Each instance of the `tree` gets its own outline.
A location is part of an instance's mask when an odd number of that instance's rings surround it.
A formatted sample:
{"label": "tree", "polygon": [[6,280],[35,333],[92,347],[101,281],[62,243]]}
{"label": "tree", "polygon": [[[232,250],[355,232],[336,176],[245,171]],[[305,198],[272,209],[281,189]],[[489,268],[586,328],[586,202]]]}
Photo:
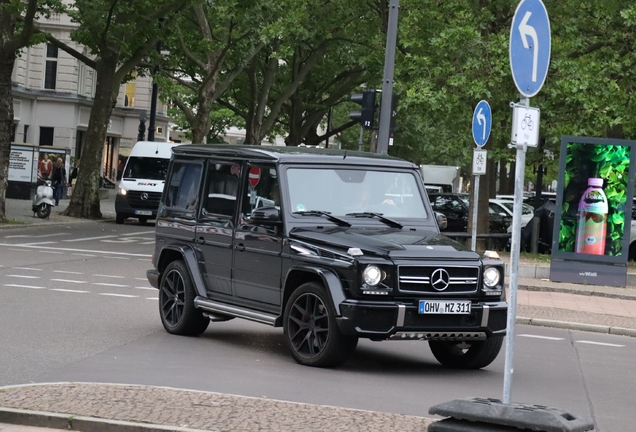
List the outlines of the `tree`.
{"label": "tree", "polygon": [[266,1],[252,0],[237,2],[230,0],[220,0],[213,3],[196,3],[181,17],[173,35],[166,40],[166,47],[172,52],[162,68],[164,77],[160,81],[162,92],[168,98],[181,110],[190,127],[193,142],[205,143],[209,134],[212,123],[211,113],[215,110],[215,103],[227,90],[238,76],[252,60],[268,43],[275,47],[277,35],[285,22],[290,23],[293,17],[295,1]]}
{"label": "tree", "polygon": [[59,1],[49,0],[0,0],[0,223],[7,223],[6,212],[6,193],[8,185],[8,177],[11,142],[13,134],[14,120],[12,89],[11,79],[16,59],[22,49],[42,41],[42,35],[37,34],[35,23],[38,18],[51,12],[59,12],[63,9]]}
{"label": "tree", "polygon": [[86,144],[82,156],[82,169],[79,173],[75,189],[68,207],[62,214],[83,218],[101,218],[99,195],[100,169],[103,145],[106,139],[108,125],[121,85],[154,49],[160,37],[172,24],[176,14],[186,6],[188,0],[139,0],[131,1],[89,0],[75,0],[73,6],[68,12],[74,22],[79,24],[78,28],[71,33],[71,40],[88,47],[90,55],[84,55],[65,43],[49,35],[46,37],[50,42],[77,58],[96,71],[96,88],[86,136]]}
{"label": "tree", "polygon": [[[286,145],[306,144],[315,145],[327,137],[318,135],[317,128],[324,123],[325,117],[330,108],[348,100],[351,93],[364,83],[370,86],[380,81],[381,63],[378,59],[378,47],[376,43],[381,33],[382,23],[378,16],[377,9],[387,8],[383,1],[370,1],[362,5],[344,0],[333,1],[326,3],[314,0],[305,0],[298,3],[294,19],[281,33],[275,44],[265,47],[254,60],[221,103],[232,109],[246,121],[246,143],[258,144],[266,137],[280,133],[286,135]],[[337,127],[330,129],[329,135],[333,136],[356,123],[348,120],[341,123],[339,118]]]}

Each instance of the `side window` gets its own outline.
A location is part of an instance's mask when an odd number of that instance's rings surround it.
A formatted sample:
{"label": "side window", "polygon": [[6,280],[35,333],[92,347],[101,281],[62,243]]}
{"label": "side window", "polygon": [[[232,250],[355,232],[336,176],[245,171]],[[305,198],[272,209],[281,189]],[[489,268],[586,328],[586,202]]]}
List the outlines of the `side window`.
{"label": "side window", "polygon": [[242,218],[247,219],[249,218],[253,210],[262,207],[277,207],[280,211],[280,194],[278,176],[276,169],[273,165],[249,165],[247,168],[248,172],[245,180],[247,183],[244,191],[241,214]]}
{"label": "side window", "polygon": [[208,169],[204,191],[204,201],[202,210],[203,218],[207,215],[221,216],[225,219],[232,218],[235,213],[242,166],[235,163],[218,163],[211,160],[208,165]]}
{"label": "side window", "polygon": [[167,190],[165,204],[166,207],[188,212],[192,212],[197,208],[199,192],[199,186],[201,178],[202,168],[201,163],[191,162],[175,161],[173,166],[169,184]]}

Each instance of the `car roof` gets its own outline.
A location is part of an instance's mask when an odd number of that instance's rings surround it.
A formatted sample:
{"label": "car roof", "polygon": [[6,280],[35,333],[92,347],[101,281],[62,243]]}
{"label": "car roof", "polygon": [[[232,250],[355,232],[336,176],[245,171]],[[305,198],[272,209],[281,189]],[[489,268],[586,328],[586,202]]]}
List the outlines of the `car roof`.
{"label": "car roof", "polygon": [[390,156],[371,153],[348,150],[304,147],[286,146],[231,145],[209,145],[190,144],[173,147],[174,155],[193,156],[198,156],[202,157],[215,155],[230,158],[257,159],[281,163],[307,163],[342,164],[345,159],[347,164],[358,165],[366,165],[419,169],[416,164]]}

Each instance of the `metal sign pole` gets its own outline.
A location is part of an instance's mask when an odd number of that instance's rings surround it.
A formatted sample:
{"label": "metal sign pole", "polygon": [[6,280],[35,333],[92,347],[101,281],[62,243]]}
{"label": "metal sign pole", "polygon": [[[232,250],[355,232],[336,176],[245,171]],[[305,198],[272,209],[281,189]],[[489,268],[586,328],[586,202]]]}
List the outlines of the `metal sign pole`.
{"label": "metal sign pole", "polygon": [[389,6],[388,26],[387,31],[386,47],[382,93],[380,112],[380,120],[378,136],[377,154],[387,154],[388,152],[390,133],[390,128],[392,113],[393,82],[394,76],[394,67],[396,48],[398,22],[399,0],[391,0]]}
{"label": "metal sign pole", "polygon": [[[515,174],[515,181],[512,230],[509,293],[509,303],[507,321],[507,328],[504,375],[503,403],[510,403],[511,399],[511,387],[512,377],[514,370],[514,349],[518,283],[518,270],[520,250],[521,228],[521,223],[525,164],[527,144],[517,144]],[[520,104],[529,107],[529,98],[521,97]]]}
{"label": "metal sign pole", "polygon": [[480,175],[474,175],[474,183],[473,206],[472,218],[471,237],[471,250],[475,251],[476,249],[477,220],[478,210],[477,212],[478,206],[479,189],[480,179]]}

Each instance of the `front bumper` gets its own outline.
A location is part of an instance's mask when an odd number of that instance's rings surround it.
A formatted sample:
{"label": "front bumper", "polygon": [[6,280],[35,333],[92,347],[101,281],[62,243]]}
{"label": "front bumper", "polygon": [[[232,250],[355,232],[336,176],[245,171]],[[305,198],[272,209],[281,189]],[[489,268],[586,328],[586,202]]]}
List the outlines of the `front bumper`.
{"label": "front bumper", "polygon": [[133,218],[145,217],[151,219],[156,219],[158,207],[149,203],[145,205],[138,208],[132,206],[127,196],[123,196],[118,194],[115,200],[115,209],[117,214],[124,217],[135,217]]}
{"label": "front bumper", "polygon": [[473,302],[470,314],[465,315],[453,314],[418,314],[417,302],[408,303],[404,302],[374,302],[351,300],[347,300],[340,305],[341,316],[337,318],[340,330],[347,335],[379,340],[388,339],[466,340],[484,339],[491,336],[502,336],[506,334],[507,318],[507,302]]}

